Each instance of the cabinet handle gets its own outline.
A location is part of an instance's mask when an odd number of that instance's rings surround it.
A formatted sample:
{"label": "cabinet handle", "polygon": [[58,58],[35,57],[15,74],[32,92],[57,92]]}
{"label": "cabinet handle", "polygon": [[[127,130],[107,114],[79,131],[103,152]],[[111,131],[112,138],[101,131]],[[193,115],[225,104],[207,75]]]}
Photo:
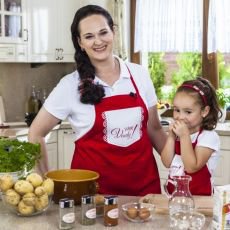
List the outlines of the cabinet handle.
{"label": "cabinet handle", "polygon": [[64,51],[61,47],[59,50],[60,52],[59,59],[62,60],[63,60],[63,51]]}
{"label": "cabinet handle", "polygon": [[28,42],[28,29],[24,29],[23,31],[24,31],[23,35],[25,43],[27,40]]}
{"label": "cabinet handle", "polygon": [[55,51],[55,56],[56,60],[59,60],[59,50],[61,50],[56,48]]}
{"label": "cabinet handle", "polygon": [[71,135],[76,133],[73,131],[64,131],[64,135],[65,134]]}

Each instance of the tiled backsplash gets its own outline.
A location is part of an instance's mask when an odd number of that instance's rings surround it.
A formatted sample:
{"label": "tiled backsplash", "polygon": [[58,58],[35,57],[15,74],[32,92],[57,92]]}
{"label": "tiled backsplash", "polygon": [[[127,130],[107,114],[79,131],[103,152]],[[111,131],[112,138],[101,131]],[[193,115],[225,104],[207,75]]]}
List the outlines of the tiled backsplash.
{"label": "tiled backsplash", "polygon": [[0,95],[2,95],[5,107],[6,119],[7,122],[24,121],[25,111],[25,105],[28,98],[30,96],[32,85],[35,85],[37,89],[46,89],[48,94],[56,85],[63,76],[73,71],[74,69],[74,63],[63,64],[57,63],[52,63],[41,65],[36,68],[32,68],[30,64],[24,63],[0,63]]}

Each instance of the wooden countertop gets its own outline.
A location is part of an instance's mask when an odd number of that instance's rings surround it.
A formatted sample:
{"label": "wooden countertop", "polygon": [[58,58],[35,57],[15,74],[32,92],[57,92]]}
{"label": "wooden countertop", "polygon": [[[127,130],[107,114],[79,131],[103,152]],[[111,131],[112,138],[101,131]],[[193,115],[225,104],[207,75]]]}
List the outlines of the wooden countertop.
{"label": "wooden countertop", "polygon": [[[44,213],[36,216],[30,217],[20,217],[10,212],[4,208],[2,201],[0,201],[0,217],[1,229],[6,229],[29,230],[33,229],[34,230],[42,230],[40,229],[49,230],[54,230],[58,229],[59,213],[59,208],[57,204],[52,204],[50,208]],[[141,197],[127,196],[119,196],[118,202],[119,212],[119,222],[117,226],[112,227],[112,229],[117,230],[126,230],[145,229],[143,230],[152,229],[159,229],[164,230],[169,229],[169,216],[166,214],[155,214],[152,220],[142,223],[136,223],[130,222],[123,217],[121,211],[121,205],[128,202],[133,201],[138,201]],[[80,206],[76,206],[75,210],[76,216],[77,221],[76,221],[74,229],[90,230],[90,229],[94,230],[109,229],[103,225],[103,217],[97,218],[95,225],[89,226],[83,226],[79,223],[80,213]],[[206,221],[204,229],[211,229],[211,223],[212,217],[206,215]]]}

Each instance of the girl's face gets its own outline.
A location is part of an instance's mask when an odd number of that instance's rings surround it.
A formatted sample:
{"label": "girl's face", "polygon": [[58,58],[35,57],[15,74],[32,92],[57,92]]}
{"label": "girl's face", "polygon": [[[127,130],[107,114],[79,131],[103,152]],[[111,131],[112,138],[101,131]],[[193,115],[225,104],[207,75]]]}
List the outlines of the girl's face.
{"label": "girl's face", "polygon": [[185,92],[177,92],[175,96],[173,103],[173,108],[174,106],[173,113],[173,118],[176,120],[180,120],[184,121],[190,131],[191,134],[196,132],[200,129],[203,118],[207,115],[209,111],[209,107],[207,106],[203,109],[201,109],[201,105],[198,104],[196,98],[189,94]]}
{"label": "girl's face", "polygon": [[80,21],[79,25],[80,39],[78,39],[79,44],[82,49],[86,52],[91,62],[100,61],[106,60],[107,58],[112,56],[113,47],[114,33],[110,28],[105,17],[101,15],[92,15],[87,17]]}

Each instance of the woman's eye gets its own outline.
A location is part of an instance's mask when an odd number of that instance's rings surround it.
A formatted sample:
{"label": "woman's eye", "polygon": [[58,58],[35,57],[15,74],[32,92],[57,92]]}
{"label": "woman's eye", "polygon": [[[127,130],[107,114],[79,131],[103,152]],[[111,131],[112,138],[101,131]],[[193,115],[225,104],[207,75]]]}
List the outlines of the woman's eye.
{"label": "woman's eye", "polygon": [[189,111],[184,111],[188,114],[191,114],[193,112]]}
{"label": "woman's eye", "polygon": [[86,39],[92,39],[94,37],[91,35],[89,35],[84,38]]}
{"label": "woman's eye", "polygon": [[99,34],[104,35],[105,35],[109,32],[107,31],[103,31]]}

